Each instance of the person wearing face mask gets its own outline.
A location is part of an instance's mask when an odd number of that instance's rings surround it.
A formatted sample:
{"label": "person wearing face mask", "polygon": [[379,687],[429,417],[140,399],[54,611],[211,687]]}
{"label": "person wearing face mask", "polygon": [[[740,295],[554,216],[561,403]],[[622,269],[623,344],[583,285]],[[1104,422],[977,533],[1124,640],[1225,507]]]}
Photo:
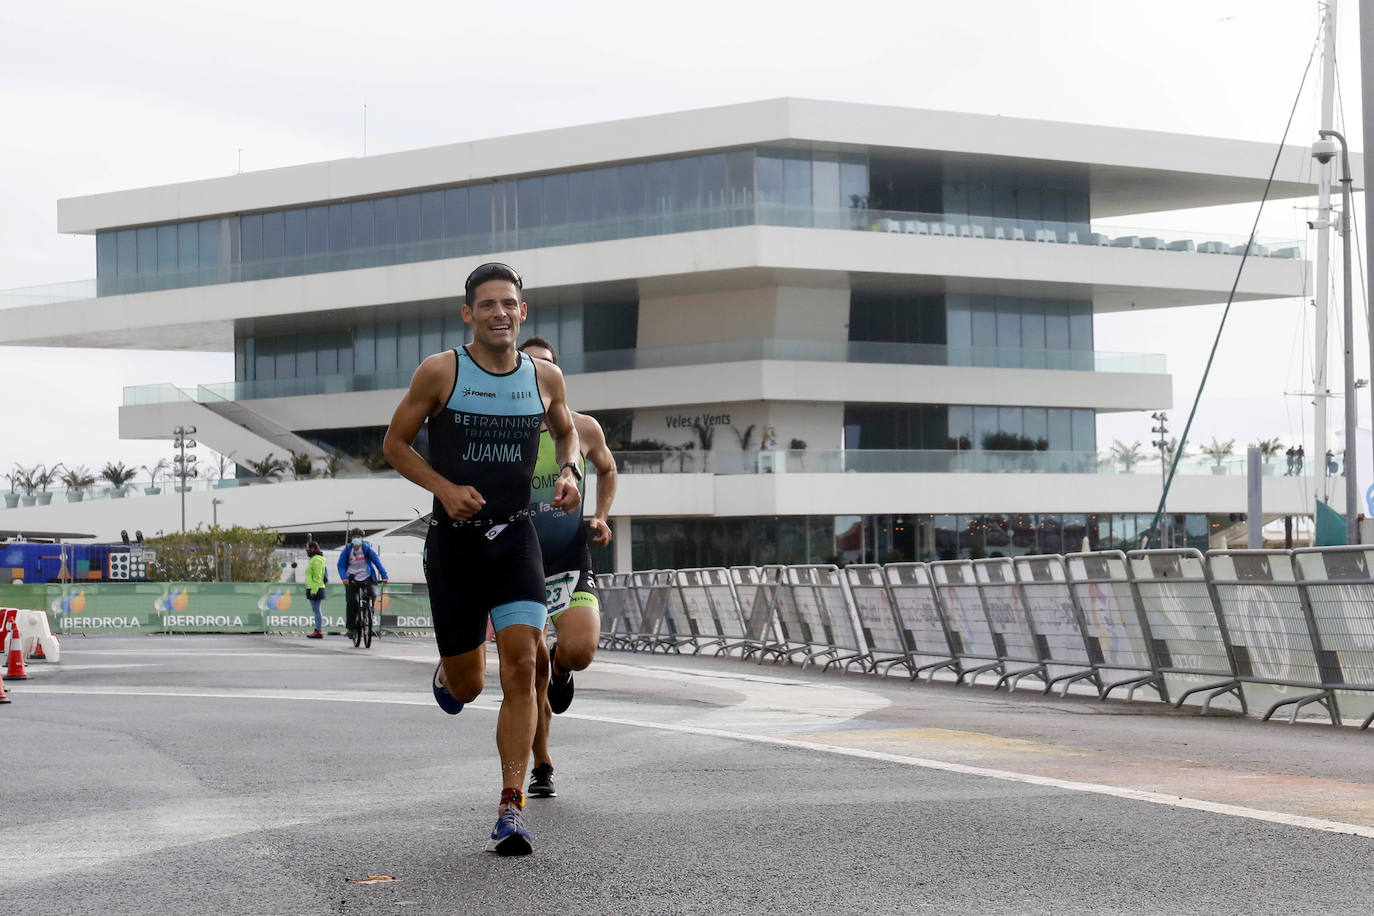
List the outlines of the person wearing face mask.
{"label": "person wearing face mask", "polygon": [[363,530],[355,528],[350,533],[350,540],[344,546],[338,558],[337,569],[340,579],[346,583],[346,607],[348,635],[350,639],[357,629],[360,597],[365,594],[370,598],[374,596],[373,583],[378,580],[384,583],[388,580],[388,574],[369,542],[363,539]]}
{"label": "person wearing face mask", "polygon": [[323,639],[322,624],[321,603],[325,596],[325,585],[327,581],[327,564],[318,543],[312,540],[307,544],[306,551],[309,558],[306,573],[306,596],[313,611],[315,628],[306,638]]}

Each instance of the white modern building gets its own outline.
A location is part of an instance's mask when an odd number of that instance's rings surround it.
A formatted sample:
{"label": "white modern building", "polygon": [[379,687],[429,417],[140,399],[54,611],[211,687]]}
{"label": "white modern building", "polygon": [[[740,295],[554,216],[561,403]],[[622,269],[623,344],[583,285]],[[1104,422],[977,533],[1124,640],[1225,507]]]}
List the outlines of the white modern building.
{"label": "white modern building", "polygon": [[[1115,473],[1098,465],[1097,414],[1170,408],[1172,382],[1160,355],[1097,352],[1093,316],[1225,301],[1237,276],[1246,226],[1182,237],[1104,227],[1104,220],[1260,199],[1276,150],[1264,144],[1123,129],[789,98],[612,122],[59,201],[59,230],[96,235],[96,283],[85,295],[0,310],[0,344],[234,351],[235,375],[186,392],[169,386],[126,390],[121,435],[167,439],[175,426],[195,425],[198,441],[240,465],[293,451],[321,466],[337,452],[344,477],[187,493],[191,522],[269,523],[297,533],[352,518],[374,528],[411,519],[428,497],[395,475],[361,473],[421,357],[465,341],[460,309],[464,276],[483,260],[506,260],[524,274],[531,316],[524,330],[557,345],[574,407],[600,417],[622,462],[614,551],[598,561],[616,569],[779,562],[914,559],[1061,551],[1137,540],[1160,501],[1159,472]],[[86,531],[108,537],[122,528],[176,528],[179,501],[166,495],[0,510],[0,529]],[[1168,497],[1177,539],[1199,546],[1246,509],[1239,461],[1181,471]],[[1255,243],[1238,280],[1237,303],[1301,295],[1312,287],[1300,240]],[[1284,149],[1270,198],[1311,197],[1316,191],[1307,148]],[[1266,513],[1311,513],[1302,480],[1277,475],[1263,479]]]}

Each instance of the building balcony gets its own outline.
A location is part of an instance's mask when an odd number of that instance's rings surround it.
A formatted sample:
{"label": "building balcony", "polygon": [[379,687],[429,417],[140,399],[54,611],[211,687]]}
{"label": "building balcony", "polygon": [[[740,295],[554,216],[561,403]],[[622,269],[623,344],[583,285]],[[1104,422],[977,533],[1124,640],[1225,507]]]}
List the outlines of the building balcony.
{"label": "building balcony", "polygon": [[[988,347],[948,347],[940,345],[771,339],[718,342],[675,347],[641,348],[583,353],[563,353],[559,365],[567,376],[587,374],[701,366],[762,361],[900,366],[934,366],[1161,375],[1167,373],[1166,358],[1161,354],[1076,350],[1035,350]],[[167,384],[125,387],[123,404],[127,407],[191,400],[207,403],[403,389],[409,385],[414,366],[388,370],[221,383],[199,386],[195,394]]]}
{"label": "building balcony", "polygon": [[[163,267],[154,251],[146,256],[138,249],[130,266],[98,277],[97,295],[108,296],[269,279],[415,263],[746,226],[762,226],[905,234],[916,237],[940,237],[1036,244],[1055,244],[1137,249],[1175,255],[1221,255],[1303,260],[1306,252],[1302,240],[1256,239],[1213,233],[1187,233],[1115,226],[1097,227],[1086,221],[1061,221],[956,213],[933,213],[852,208],[822,208],[763,202],[749,205],[666,212],[475,233],[361,247],[326,245],[320,250],[188,267],[184,258]],[[44,292],[35,291],[15,291],[16,303]],[[154,233],[147,244],[157,244]]]}

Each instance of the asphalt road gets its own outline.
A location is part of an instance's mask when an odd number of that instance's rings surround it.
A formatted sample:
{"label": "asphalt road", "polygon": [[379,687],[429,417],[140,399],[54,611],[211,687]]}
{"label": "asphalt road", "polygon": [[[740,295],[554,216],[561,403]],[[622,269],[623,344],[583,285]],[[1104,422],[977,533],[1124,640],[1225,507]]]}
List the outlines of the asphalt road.
{"label": "asphalt road", "polygon": [[[485,695],[454,719],[435,708],[427,685],[437,653],[429,640],[387,638],[362,651],[336,637],[319,642],[278,636],[66,637],[60,664],[30,663],[31,680],[5,683],[13,703],[0,709],[0,900],[10,914],[623,913],[1198,913],[1369,913],[1374,849],[1374,733],[1310,723],[1285,724],[1170,710],[1160,704],[1053,697],[758,664],[729,659],[605,652],[577,679],[577,699],[554,729],[557,799],[530,801],[525,814],[537,846],[533,857],[506,860],[481,852],[499,794],[494,735],[499,693],[493,656]],[[377,874],[395,879],[370,885],[349,882]]]}

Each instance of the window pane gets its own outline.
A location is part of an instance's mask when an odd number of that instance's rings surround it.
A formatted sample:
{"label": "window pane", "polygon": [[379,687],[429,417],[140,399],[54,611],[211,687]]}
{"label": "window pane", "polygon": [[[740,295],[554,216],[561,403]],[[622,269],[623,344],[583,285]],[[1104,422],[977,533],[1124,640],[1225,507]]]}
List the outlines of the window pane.
{"label": "window pane", "polygon": [[744,225],[753,223],[752,207],[754,200],[754,154],[752,149],[727,153],[727,187],[726,206],[730,208],[729,225]]}
{"label": "window pane", "polygon": [[284,214],[280,211],[262,214],[262,256],[264,264],[262,275],[268,277],[281,276],[281,263],[284,253]]}
{"label": "window pane", "polygon": [[215,282],[219,279],[217,269],[219,262],[219,220],[215,219],[201,220],[198,226],[199,248],[199,263],[202,273],[202,282]]}
{"label": "window pane", "polygon": [[811,163],[809,159],[797,157],[789,157],[784,162],[784,202],[790,208],[810,207],[812,201],[812,186]]}
{"label": "window pane", "polygon": [[328,215],[327,208],[322,206],[307,208],[306,213],[306,255],[320,255],[328,252],[329,234]]}
{"label": "window pane", "polygon": [[1073,451],[1073,440],[1070,410],[1062,408],[1049,408],[1048,413],[1050,451]]}
{"label": "window pane", "polygon": [[[353,236],[352,228],[349,227],[349,206],[344,203],[330,203],[330,254],[341,254],[349,250],[349,243]],[[342,265],[346,262],[336,258],[330,261],[330,265]]]}
{"label": "window pane", "polygon": [[157,273],[157,232],[156,227],[143,227],[136,230],[137,248],[137,271],[140,276],[147,276]]}
{"label": "window pane", "polygon": [[[567,221],[569,225],[568,241],[573,243],[591,240],[591,224],[595,219],[596,203],[595,198],[594,175],[591,171],[572,172],[568,177]],[[546,218],[549,214],[548,202],[546,198]]]}
{"label": "window pane", "polygon": [[286,261],[285,269],[288,275],[298,273],[302,268],[302,260],[306,252],[306,229],[307,221],[305,209],[292,209],[284,212],[284,254]]}
{"label": "window pane", "polygon": [[178,263],[177,227],[174,223],[157,227],[158,267],[159,273],[171,274],[176,272]]}
{"label": "window pane", "polygon": [[[602,222],[616,219],[620,214],[620,181],[619,170],[615,168],[596,169],[593,174],[595,201],[595,219]],[[611,234],[603,234],[602,237],[615,237]]]}
{"label": "window pane", "polygon": [[1024,408],[1022,412],[1023,434],[1034,442],[1039,448],[1042,443],[1048,444],[1048,417],[1046,408]]}
{"label": "window pane", "polygon": [[317,344],[316,370],[318,375],[332,375],[339,372],[339,355],[340,335],[333,333],[327,333],[316,336]]}
{"label": "window pane", "polygon": [[[1091,351],[1093,347],[1093,319],[1090,303],[1071,303],[1069,319],[1070,325],[1070,349],[1077,351]],[[1093,368],[1089,365],[1083,368]]]}
{"label": "window pane", "polygon": [[491,185],[485,184],[471,187],[468,191],[468,218],[469,234],[474,237],[472,248],[469,253],[487,252],[491,250],[490,234],[492,230],[492,217],[491,210],[492,204]]}
{"label": "window pane", "polygon": [[[137,235],[135,230],[130,229],[117,231],[117,274],[120,279],[131,279],[137,277],[138,271],[137,252],[138,254]],[[121,291],[131,290],[133,286],[125,285],[120,287]]]}
{"label": "window pane", "polygon": [[760,154],[757,159],[758,199],[760,203],[781,204],[784,200],[784,177],[783,160],[774,156]]}
{"label": "window pane", "polygon": [[420,326],[420,335],[419,354],[421,359],[438,352],[443,348],[442,332],[443,328],[443,319],[438,316],[421,319]]}
{"label": "window pane", "polygon": [[619,167],[620,201],[623,230],[619,233],[620,237],[641,235],[645,231],[643,218],[647,213],[646,167],[642,164],[633,164]]}
{"label": "window pane", "polygon": [[374,372],[376,368],[376,328],[374,322],[359,322],[355,333],[353,350],[355,371],[362,373]]}
{"label": "window pane", "polygon": [[685,157],[673,161],[673,201],[672,208],[676,216],[673,227],[679,231],[687,231],[699,228],[701,160],[696,157]]}
{"label": "window pane", "polygon": [[[447,239],[460,239],[467,235],[468,229],[468,193],[466,188],[457,188],[444,191],[445,228],[443,233]],[[463,249],[459,246],[450,249],[451,253],[456,254],[462,253]]]}
{"label": "window pane", "polygon": [[840,169],[838,155],[817,152],[813,157],[812,170],[812,178],[813,184],[812,195],[814,206],[818,209],[834,209],[840,207]]}
{"label": "window pane", "polygon": [[297,343],[296,362],[296,375],[300,378],[312,378],[318,375],[317,362],[318,342],[320,335],[312,334],[299,334],[296,339]]}
{"label": "window pane", "polygon": [[998,429],[998,407],[979,406],[974,408],[974,429],[973,446],[978,449],[984,449],[988,447],[985,443],[986,438],[996,433]]}
{"label": "window pane", "polygon": [[673,206],[673,166],[670,162],[656,162],[648,164],[646,176],[646,202],[651,219],[649,231],[655,233],[669,231],[671,224],[669,217]]}
{"label": "window pane", "polygon": [[420,346],[420,319],[410,319],[401,321],[398,328],[397,347],[397,369],[404,371],[413,371],[419,364],[422,354]]}
{"label": "window pane", "polygon": [[842,206],[853,208],[866,208],[868,204],[869,184],[867,161],[865,157],[846,156],[841,158],[840,169],[840,194]]}
{"label": "window pane", "polygon": [[374,244],[374,204],[371,200],[355,202],[350,205],[350,215],[351,233],[349,247],[354,253],[365,252],[372,248]]}
{"label": "window pane", "polygon": [[[429,191],[420,195],[420,239],[425,242],[436,241],[444,237],[444,195],[442,191]],[[425,250],[430,251],[428,245]]]}
{"label": "window pane", "polygon": [[378,262],[382,264],[394,263],[397,226],[397,203],[395,198],[379,198],[373,202],[374,246],[378,253]]}
{"label": "window pane", "polygon": [[[193,282],[189,275],[197,269],[199,247],[197,223],[193,222],[178,223],[178,270],[184,272],[185,282]],[[120,231],[121,245],[119,260],[121,276],[124,268],[124,258],[122,245],[124,232]]]}
{"label": "window pane", "polygon": [[295,336],[278,337],[274,342],[276,349],[276,377],[280,379],[296,377],[295,355]]}
{"label": "window pane", "polygon": [[383,372],[396,369],[398,365],[397,332],[397,321],[383,320],[376,323],[376,368],[378,372]]}
{"label": "window pane", "polygon": [[418,256],[420,209],[419,195],[412,194],[396,197],[396,259],[401,262],[415,261]]}
{"label": "window pane", "polygon": [[241,262],[245,268],[242,273],[243,279],[255,279],[261,276],[262,244],[262,215],[248,215],[242,217],[240,222],[241,242]]}
{"label": "window pane", "polygon": [[276,378],[275,371],[276,365],[274,339],[267,337],[258,337],[256,341],[254,362],[255,376],[256,380],[269,380]]}
{"label": "window pane", "polygon": [[990,365],[995,355],[992,350],[997,345],[997,333],[995,299],[985,296],[972,296],[970,300],[972,344],[977,350],[972,356],[974,365]]}
{"label": "window pane", "polygon": [[[1069,321],[1067,304],[1062,302],[1047,301],[1045,305],[1046,323],[1046,348],[1053,351],[1067,351],[1070,347]],[[1055,360],[1056,356],[1061,363],[1063,359],[1062,354],[1051,354],[1051,368],[1067,368],[1067,366],[1055,366]]]}
{"label": "window pane", "polygon": [[[97,265],[98,295],[107,295],[116,289],[115,281],[118,273],[118,266],[116,233],[109,231],[97,232]],[[176,227],[171,227],[174,234]],[[175,259],[171,262],[175,265]]]}
{"label": "window pane", "polygon": [[1073,409],[1072,414],[1072,430],[1073,450],[1081,452],[1096,452],[1095,413],[1092,409]]}

